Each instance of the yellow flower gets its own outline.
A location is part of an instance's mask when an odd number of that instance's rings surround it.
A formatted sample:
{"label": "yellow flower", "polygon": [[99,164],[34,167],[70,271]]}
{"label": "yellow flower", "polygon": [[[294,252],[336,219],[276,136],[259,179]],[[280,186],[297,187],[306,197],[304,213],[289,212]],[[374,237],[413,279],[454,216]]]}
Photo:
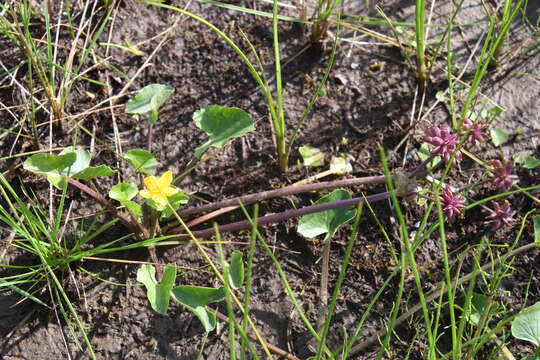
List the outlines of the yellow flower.
{"label": "yellow flower", "polygon": [[168,202],[167,198],[172,196],[178,193],[178,189],[171,185],[173,179],[173,175],[171,171],[167,171],[159,178],[152,176],[147,177],[144,179],[144,183],[148,190],[141,190],[139,193],[140,196],[147,199],[150,198],[158,204],[162,206],[167,206]]}

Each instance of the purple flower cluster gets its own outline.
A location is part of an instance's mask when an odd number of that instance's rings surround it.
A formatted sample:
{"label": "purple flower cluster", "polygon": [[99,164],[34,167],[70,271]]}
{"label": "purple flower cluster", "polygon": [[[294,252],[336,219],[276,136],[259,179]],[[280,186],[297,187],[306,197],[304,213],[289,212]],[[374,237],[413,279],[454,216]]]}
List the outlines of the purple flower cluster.
{"label": "purple flower cluster", "polygon": [[[441,155],[447,163],[458,145],[459,141],[458,134],[452,133],[449,127],[445,125],[440,126],[432,126],[428,127],[422,140],[434,146],[431,152],[434,155]],[[482,123],[473,123],[470,119],[466,119],[463,123],[460,133],[461,136],[470,130],[466,140],[467,143],[474,147],[477,142],[482,142],[490,137],[486,132],[487,125]],[[457,151],[454,161],[460,162],[462,156],[461,152]]]}
{"label": "purple flower cluster", "polygon": [[465,205],[461,199],[459,195],[454,195],[451,189],[447,184],[443,188],[440,193],[440,197],[441,205],[443,213],[448,219],[451,224],[454,221],[456,216],[462,216],[461,211]]}
{"label": "purple flower cluster", "polygon": [[509,201],[505,201],[501,207],[497,202],[493,202],[494,210],[489,210],[490,214],[486,217],[491,221],[489,221],[492,225],[493,230],[497,230],[503,225],[510,226],[514,220],[512,216],[516,213],[511,209]]}
{"label": "purple flower cluster", "polygon": [[466,140],[470,145],[474,147],[477,141],[481,143],[482,142],[490,137],[485,131],[488,127],[487,124],[479,123],[474,124],[470,119],[466,119],[462,126],[461,136],[471,129],[468,135]]}
{"label": "purple flower cluster", "polygon": [[[487,125],[482,123],[474,123],[469,119],[464,121],[459,133],[452,133],[450,128],[445,125],[428,127],[422,140],[423,141],[432,145],[431,156],[441,156],[447,164],[450,160],[451,156],[455,152],[454,162],[460,161],[462,157],[461,151],[456,151],[459,144],[459,135],[463,135],[468,132],[466,143],[473,147],[489,138],[487,131]],[[511,161],[492,160],[490,163],[493,168],[493,185],[502,192],[506,192],[511,188],[518,178],[518,176],[512,173],[513,169]],[[455,220],[456,216],[461,216],[461,211],[465,205],[459,195],[454,195],[450,187],[446,184],[439,194],[443,212],[451,224]],[[510,202],[506,201],[501,205],[495,202],[493,204],[494,210],[490,209],[487,218],[495,231],[503,226],[510,226],[514,220],[512,216],[516,213],[511,209]]]}
{"label": "purple flower cluster", "polygon": [[499,160],[492,160],[491,164],[493,167],[494,178],[493,182],[496,187],[502,192],[506,192],[513,186],[514,180],[518,180],[518,176],[512,173],[513,167],[511,161],[502,162]]}
{"label": "purple flower cluster", "polygon": [[[459,142],[458,135],[451,133],[450,129],[447,125],[443,125],[439,127],[435,126],[430,126],[426,131],[426,136],[422,137],[422,141],[426,142],[434,146],[431,152],[434,155],[438,155],[442,156],[445,162],[450,162],[449,161]],[[454,161],[460,161],[462,156],[461,152],[458,151],[455,156]]]}

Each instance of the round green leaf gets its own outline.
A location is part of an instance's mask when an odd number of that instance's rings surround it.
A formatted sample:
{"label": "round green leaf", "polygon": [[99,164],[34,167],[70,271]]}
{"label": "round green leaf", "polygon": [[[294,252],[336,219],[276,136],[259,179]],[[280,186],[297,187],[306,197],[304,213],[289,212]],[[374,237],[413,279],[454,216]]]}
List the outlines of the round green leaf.
{"label": "round green leaf", "polygon": [[[339,228],[354,217],[355,213],[355,209],[352,207],[347,207],[328,210],[311,214],[305,215],[300,218],[297,230],[301,235],[308,238],[312,238],[325,233],[327,233],[323,241],[325,243],[330,240]],[[332,192],[332,193],[318,200],[315,204],[316,205],[341,200],[351,199],[351,195],[347,190],[339,189]]]}
{"label": "round green leaf", "polygon": [[58,173],[65,168],[71,166],[75,161],[77,157],[75,153],[69,153],[64,155],[46,154],[37,154],[33,155],[29,158],[23,163],[23,168],[29,171],[42,174],[52,172]]}
{"label": "round green leaf", "polygon": [[91,159],[90,152],[86,150],[82,149],[76,149],[73,147],[68,147],[59,154],[62,155],[73,153],[77,156],[75,162],[63,168],[60,172],[65,175],[70,176],[81,172],[89,167]]}
{"label": "round green leaf", "polygon": [[170,97],[174,91],[174,88],[165,85],[157,84],[152,84],[142,88],[135,97],[127,102],[125,110],[127,114],[140,114],[149,116],[149,121],[154,124],[157,120],[157,112],[159,108]]}
{"label": "round green leaf", "polygon": [[538,167],[540,164],[540,160],[532,156],[528,156],[524,159],[523,168],[525,168],[530,169]]}
{"label": "round green leaf", "polygon": [[109,192],[109,197],[120,202],[124,201],[128,201],[135,197],[138,193],[137,185],[133,183],[120,183],[113,186]]}
{"label": "round green leaf", "polygon": [[204,131],[210,138],[207,142],[195,150],[195,157],[200,158],[205,151],[212,147],[222,147],[228,141],[233,138],[241,136],[254,129],[253,121],[246,111],[238,108],[229,108],[218,106],[209,106],[194,112],[193,119],[197,127]]}
{"label": "round green leaf", "polygon": [[150,170],[156,167],[158,164],[153,154],[149,152],[144,150],[140,150],[136,149],[137,150],[131,150],[124,154],[124,159],[128,161],[131,165],[135,167],[136,170],[142,172],[146,174],[151,174]]}
{"label": "round green leaf", "polygon": [[147,290],[147,297],[153,310],[161,314],[166,314],[172,290],[176,276],[176,265],[167,265],[164,270],[162,280],[158,283],[155,277],[155,268],[151,265],[145,264],[137,272],[137,281],[143,283]]}
{"label": "round green leaf", "polygon": [[107,176],[111,175],[115,173],[116,172],[109,167],[105,165],[99,165],[101,166],[93,167],[89,167],[79,172],[74,174],[72,177],[76,179],[87,181],[88,181],[96,177],[103,176]]}
{"label": "round green leaf", "polygon": [[492,140],[492,141],[495,146],[499,146],[504,143],[508,140],[508,135],[504,130],[497,128],[492,128],[491,130],[490,128],[490,133]]}
{"label": "round green leaf", "polygon": [[513,336],[519,339],[528,341],[535,345],[536,347],[540,346],[540,302],[537,303],[529,307],[524,309],[517,315],[512,324],[511,328],[511,332]]}

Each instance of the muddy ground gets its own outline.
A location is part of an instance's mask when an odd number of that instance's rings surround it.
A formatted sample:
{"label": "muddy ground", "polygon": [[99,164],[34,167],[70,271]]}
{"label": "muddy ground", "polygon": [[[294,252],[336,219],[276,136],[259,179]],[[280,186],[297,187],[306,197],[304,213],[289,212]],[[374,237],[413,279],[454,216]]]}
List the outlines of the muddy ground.
{"label": "muddy ground", "polygon": [[[257,130],[227,145],[215,158],[194,171],[181,185],[182,190],[213,201],[294,183],[318,171],[296,166],[300,154],[292,152],[290,172],[281,175],[277,166],[266,107],[252,77],[228,45],[200,23],[169,11],[125,0],[117,8],[110,40],[107,30],[101,39],[106,42],[139,44],[178,24],[130,88],[133,92],[153,82],[174,86],[174,96],[167,102],[154,129],[153,151],[160,162],[159,171],[181,172],[205,137],[190,119],[195,110],[211,104],[244,108],[254,118]],[[429,124],[450,122],[448,108],[434,100],[436,92],[445,89],[444,74],[435,67],[422,111],[434,108],[418,122],[411,114],[422,105],[415,95],[416,85],[413,56],[366,36],[342,28],[335,64],[322,98],[317,102],[295,146],[312,145],[331,155],[350,154],[354,171],[349,177],[382,174],[378,150],[382,145],[390,154],[391,167],[412,169],[419,163],[414,153],[423,130]],[[228,359],[228,338],[224,322],[209,336],[190,312],[173,303],[165,317],[151,311],[143,289],[134,283],[139,265],[85,260],[81,265],[108,283],[76,270],[62,275],[74,303],[87,327],[91,342],[99,359],[195,359],[201,348],[203,359]],[[525,16],[534,22],[539,6],[530,0],[527,12],[514,23],[499,67],[490,71],[480,90],[489,100],[486,106],[501,105],[505,110],[493,124],[510,132],[510,140],[500,149],[487,142],[476,153],[485,160],[524,154],[540,157],[540,90],[538,38],[524,20]],[[342,330],[351,328],[392,270],[391,247],[399,247],[396,222],[387,202],[375,203],[373,209],[386,228],[393,244],[385,242],[375,221],[369,215],[363,221],[338,305],[329,345],[342,341]],[[54,312],[34,304],[6,291],[0,295],[0,358],[9,359],[88,358],[78,350],[63,321],[58,321]],[[294,311],[270,259],[260,247],[255,257],[252,314],[265,340],[304,360],[312,354],[308,335]],[[292,123],[300,117],[330,58],[331,36],[319,48],[309,47],[309,28],[285,22],[279,27],[284,61],[291,60],[284,68],[286,118]],[[270,242],[305,310],[315,322],[320,270],[321,242],[303,239],[297,232],[295,220],[266,228],[263,233]],[[92,144],[91,138],[80,131],[77,136],[78,145],[93,146],[96,163],[116,164],[111,148],[117,130],[123,151],[146,147],[146,125],[126,115],[120,106],[113,111],[100,111],[76,119],[102,141]],[[187,8],[221,28],[244,48],[248,46],[236,27],[240,27],[259,49],[270,76],[272,67],[270,20],[193,2]],[[513,264],[516,270],[505,284],[505,295],[500,299],[511,313],[540,300],[539,276],[540,252],[534,250],[518,256]],[[448,241],[452,255],[486,235],[495,244],[509,244],[515,238],[519,225],[493,233],[484,222],[485,211],[474,209],[448,229]],[[114,95],[133,77],[162,39],[162,35],[138,46],[147,56],[138,57],[117,49],[110,49],[110,63],[127,75],[125,79],[103,66],[94,67],[86,76],[109,82]],[[177,280],[184,284],[218,285],[209,271],[189,271],[205,264],[191,245],[158,249],[158,256],[163,263],[176,263],[183,274]],[[464,82],[472,79],[474,62],[478,57],[477,42],[482,39],[487,25],[457,27],[454,32],[455,51],[460,70],[474,50],[473,65],[465,69]],[[426,290],[433,289],[442,278],[441,248],[436,236],[425,242],[416,254]],[[74,87],[66,113],[77,115],[109,96],[106,89],[80,82]],[[370,10],[354,5],[348,9],[375,16],[375,4],[393,20],[414,22],[414,7],[411,1],[377,1]],[[390,311],[397,284],[397,279],[373,310],[364,327],[368,331],[380,330]],[[264,202],[262,211],[273,212],[309,205],[321,195],[308,194]],[[399,327],[399,340],[393,340],[394,359],[402,359],[416,330],[423,325],[419,317]],[[482,175],[481,169],[468,160],[452,173],[452,186],[463,187]],[[350,231],[347,227],[338,233],[331,251],[330,273],[335,281]],[[464,9],[455,22],[465,24],[487,20],[479,1],[465,1]],[[53,133],[53,148],[71,145],[75,120],[67,121]],[[74,189],[70,193],[74,215],[86,215],[98,208]],[[31,145],[10,135],[0,140],[3,154],[33,150]],[[48,189],[44,181],[18,168],[11,179],[15,183],[21,179],[38,192]],[[538,184],[538,169],[517,169],[521,187]],[[509,198],[520,219],[535,203],[521,195]],[[17,87],[4,85],[0,92],[1,101],[9,106],[18,103]],[[405,205],[407,221],[413,226],[421,217],[423,210],[412,201]],[[148,252],[142,250],[113,254],[116,259],[147,261]],[[22,60],[15,48],[2,48],[2,61],[8,66]],[[509,348],[517,358],[531,350],[526,343],[509,339]],[[435,5],[433,22],[445,23],[451,7]],[[11,264],[31,260],[9,249],[2,260]],[[467,195],[476,200],[494,193],[486,186],[479,186]],[[411,277],[405,299],[411,307],[417,301]],[[355,193],[373,193],[384,191],[384,186],[352,188]],[[359,359],[373,359],[379,347],[375,346],[355,356]],[[532,242],[532,226],[528,223],[519,244]],[[415,345],[409,358],[422,359],[422,345]],[[228,234],[226,239],[247,242],[247,234]],[[120,164],[120,179],[128,179],[131,173],[127,166]],[[2,163],[2,171],[19,164],[20,158]],[[240,212],[220,217],[221,223],[241,217]],[[13,120],[3,112],[0,122],[7,129]],[[114,180],[96,183],[105,194]],[[50,303],[46,287],[37,294]],[[431,28],[430,39],[435,39],[442,30]],[[48,133],[43,126],[42,142],[49,144]],[[124,230],[119,227],[110,236],[121,236]],[[227,247],[246,251],[244,244]],[[245,6],[262,5],[246,1],[238,3]],[[173,0],[180,8],[187,5]]]}

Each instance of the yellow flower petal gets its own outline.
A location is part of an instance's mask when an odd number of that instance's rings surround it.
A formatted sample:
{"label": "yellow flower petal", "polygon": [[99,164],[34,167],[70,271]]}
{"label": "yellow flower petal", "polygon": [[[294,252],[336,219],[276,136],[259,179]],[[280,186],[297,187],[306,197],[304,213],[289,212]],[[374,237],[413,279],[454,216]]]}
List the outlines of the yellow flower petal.
{"label": "yellow flower petal", "polygon": [[167,186],[171,184],[173,179],[173,175],[172,171],[166,171],[161,177],[162,184],[165,186]]}
{"label": "yellow flower petal", "polygon": [[172,187],[167,187],[169,188],[164,189],[162,193],[164,196],[169,197],[174,195],[178,193],[180,191],[176,188]]}
{"label": "yellow flower petal", "polygon": [[160,205],[165,207],[168,203],[168,197],[172,196],[178,193],[180,191],[175,187],[171,185],[173,178],[173,174],[171,171],[167,171],[158,178],[154,176],[149,176],[144,179],[144,183],[148,190],[142,190],[138,193],[145,198],[150,198]]}
{"label": "yellow flower petal", "polygon": [[143,181],[145,185],[150,191],[154,191],[156,190],[158,186],[157,185],[158,179],[154,176],[150,176],[145,178],[144,179]]}
{"label": "yellow flower petal", "polygon": [[139,193],[140,196],[144,198],[150,198],[152,195],[150,191],[146,190],[140,190]]}
{"label": "yellow flower petal", "polygon": [[159,195],[156,195],[152,196],[152,198],[155,202],[162,206],[167,206],[168,202],[168,200],[166,196]]}

